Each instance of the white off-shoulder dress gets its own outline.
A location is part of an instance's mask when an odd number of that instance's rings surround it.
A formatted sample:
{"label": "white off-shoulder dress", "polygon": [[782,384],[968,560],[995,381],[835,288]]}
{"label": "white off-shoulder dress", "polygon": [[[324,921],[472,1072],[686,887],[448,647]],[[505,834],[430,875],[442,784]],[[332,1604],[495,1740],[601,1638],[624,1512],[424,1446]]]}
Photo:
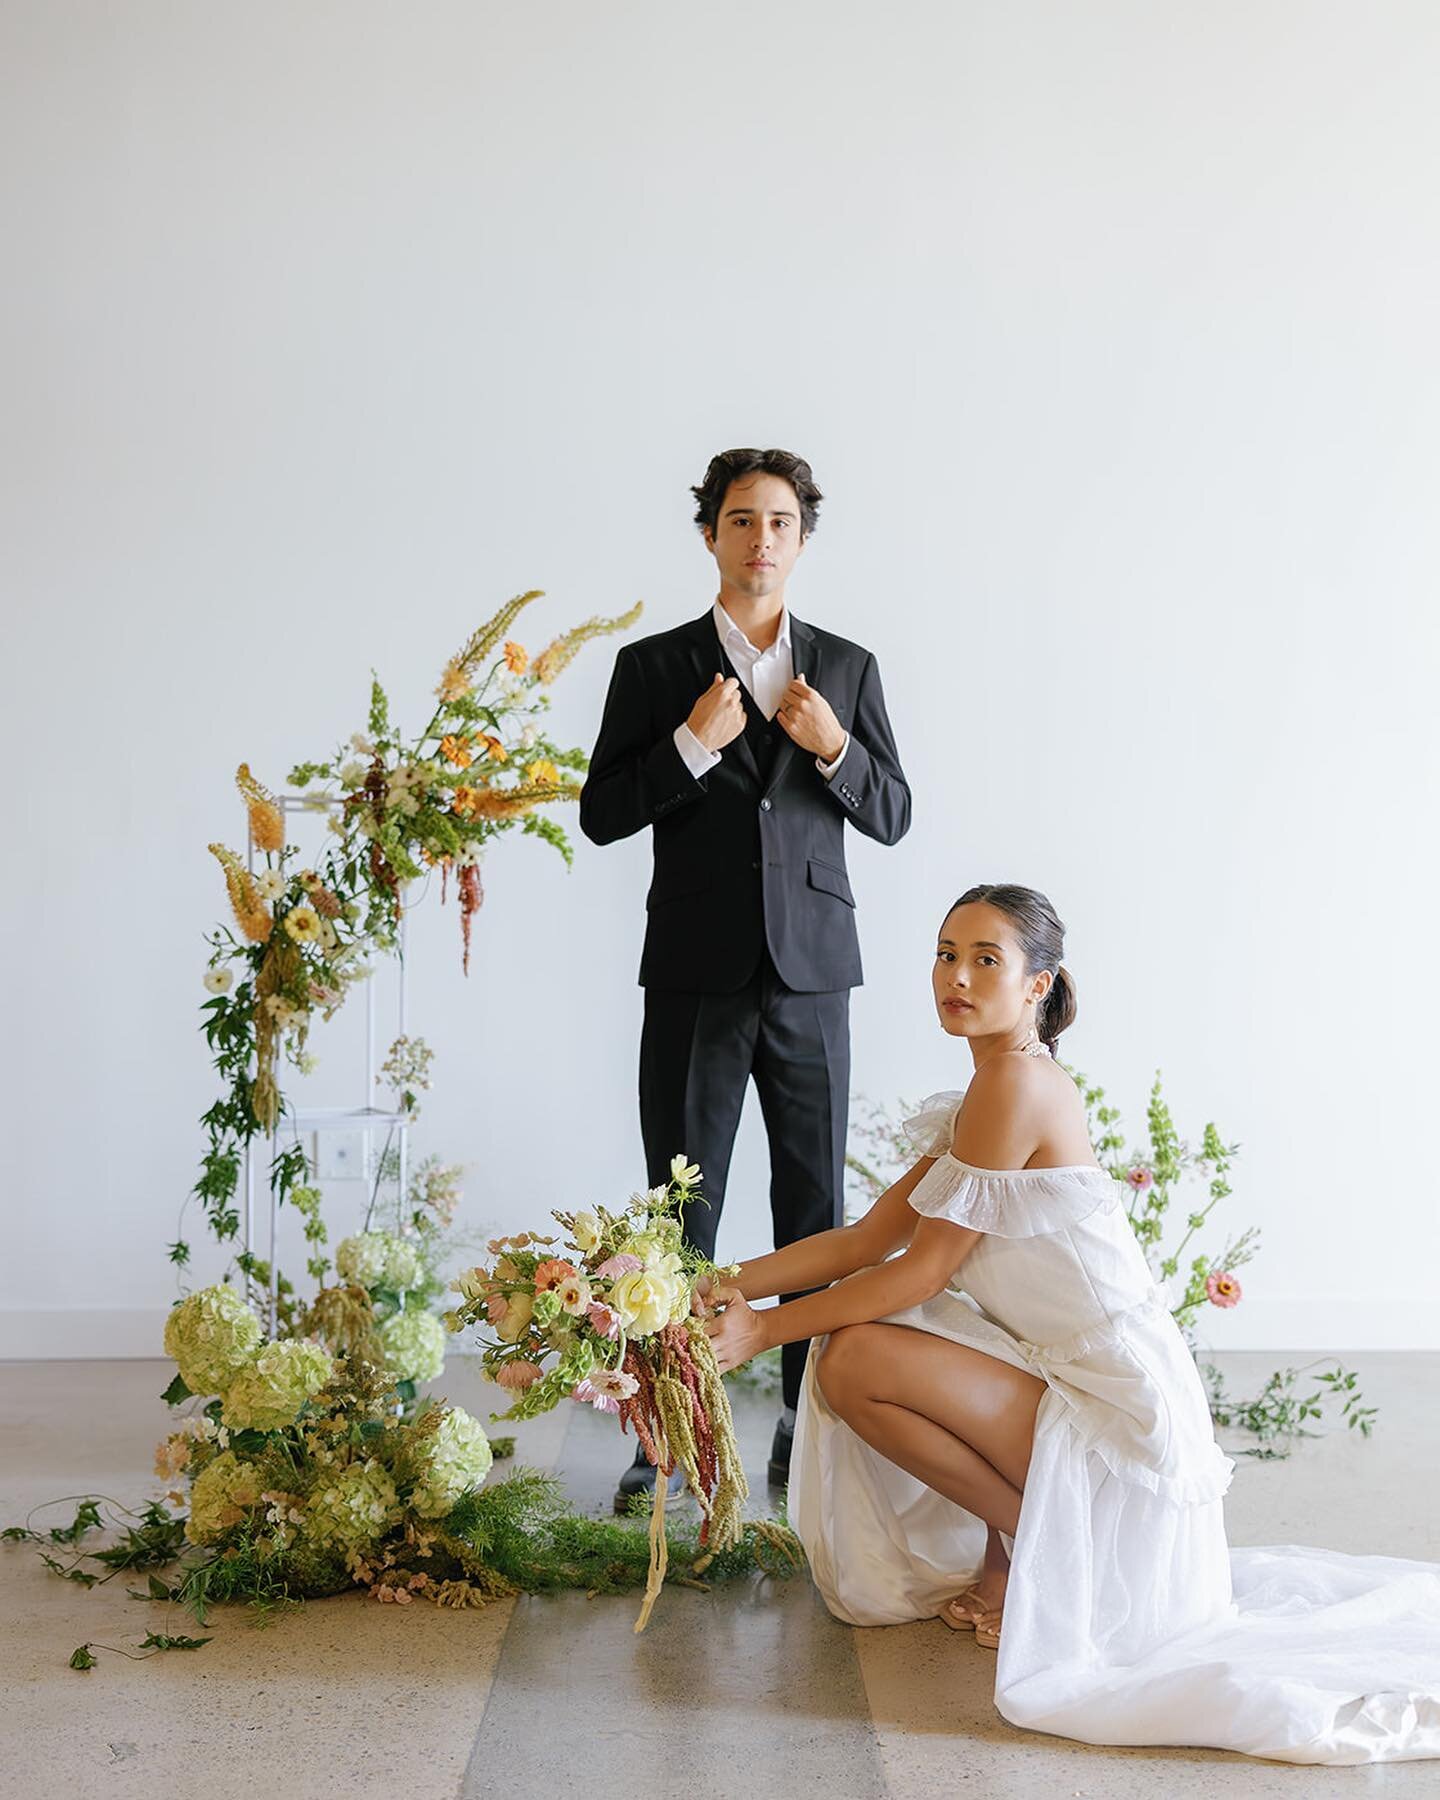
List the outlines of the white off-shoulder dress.
{"label": "white off-shoulder dress", "polygon": [[[999,1172],[972,1167],[948,1154],[960,1093],[934,1095],[907,1128],[919,1152],[937,1158],[909,1197],[916,1210],[984,1233],[943,1293],[884,1321],[930,1332],[1034,1372],[1046,1382],[1014,1546],[996,1672],[996,1707],[1012,1724],[1099,1744],[1212,1746],[1295,1762],[1342,1764],[1440,1756],[1440,1565],[1376,1556],[1351,1556],[1299,1547],[1227,1548],[1222,1501],[1234,1466],[1215,1444],[1205,1393],[1193,1360],[1134,1238],[1118,1183],[1095,1166]],[[812,1346],[796,1428],[788,1509],[829,1610],[856,1626],[930,1618],[971,1580],[984,1550],[984,1523],[869,1448],[827,1405],[815,1375],[823,1338]]]}

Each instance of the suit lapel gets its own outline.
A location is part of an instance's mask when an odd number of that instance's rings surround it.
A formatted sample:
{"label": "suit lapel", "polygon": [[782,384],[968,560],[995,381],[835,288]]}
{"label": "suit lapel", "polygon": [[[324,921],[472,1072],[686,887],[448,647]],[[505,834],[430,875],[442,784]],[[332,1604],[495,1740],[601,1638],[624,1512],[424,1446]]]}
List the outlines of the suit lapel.
{"label": "suit lapel", "polygon": [[[813,631],[791,613],[790,625],[793,673],[797,678],[803,674],[809,686],[818,690],[820,686],[820,647]],[[779,727],[781,735],[768,785],[771,790],[778,787],[797,751],[794,741]]]}
{"label": "suit lapel", "polygon": [[[692,652],[697,680],[697,694],[710,687],[717,671],[726,679],[736,675],[716,630],[713,612],[708,612],[694,623],[692,639]],[[761,773],[752,746],[743,732],[722,754],[733,753],[757,785],[762,785]],[[741,699],[748,712],[754,709],[755,703],[741,683]]]}

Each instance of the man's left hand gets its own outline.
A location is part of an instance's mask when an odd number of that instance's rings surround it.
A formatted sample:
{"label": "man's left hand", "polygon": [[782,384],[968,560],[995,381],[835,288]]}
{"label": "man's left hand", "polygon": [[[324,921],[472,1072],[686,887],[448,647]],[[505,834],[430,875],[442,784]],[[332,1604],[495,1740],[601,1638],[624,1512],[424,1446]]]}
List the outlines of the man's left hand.
{"label": "man's left hand", "polygon": [[787,686],[776,715],[781,726],[798,746],[827,763],[834,761],[846,744],[846,734],[829,703],[818,691],[811,689],[803,675],[798,675]]}

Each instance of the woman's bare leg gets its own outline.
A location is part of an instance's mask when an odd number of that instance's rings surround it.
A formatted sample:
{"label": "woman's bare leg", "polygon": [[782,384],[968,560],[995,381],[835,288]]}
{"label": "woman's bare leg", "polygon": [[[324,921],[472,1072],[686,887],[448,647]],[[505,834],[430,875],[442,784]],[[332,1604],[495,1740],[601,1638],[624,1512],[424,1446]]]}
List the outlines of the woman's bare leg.
{"label": "woman's bare leg", "polygon": [[[1032,1447],[1036,1412],[1046,1387],[1040,1379],[983,1353],[920,1330],[878,1323],[847,1327],[829,1337],[817,1371],[828,1404],[871,1446],[938,1492],[982,1518],[992,1529],[1014,1535]],[[987,1544],[985,1597],[1000,1584],[1000,1570]]]}
{"label": "woman's bare leg", "polygon": [[1002,1543],[999,1531],[992,1526],[988,1529],[985,1553],[980,1574],[974,1586],[981,1600],[992,1610],[998,1610],[1002,1605],[1008,1580],[1010,1561]]}

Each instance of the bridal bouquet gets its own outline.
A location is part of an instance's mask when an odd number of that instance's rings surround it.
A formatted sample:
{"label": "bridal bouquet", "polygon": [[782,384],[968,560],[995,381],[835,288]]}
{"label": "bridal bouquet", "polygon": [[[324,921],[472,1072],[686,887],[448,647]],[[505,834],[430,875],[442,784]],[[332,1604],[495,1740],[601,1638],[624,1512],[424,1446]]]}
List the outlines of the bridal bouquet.
{"label": "bridal bouquet", "polygon": [[696,1286],[721,1272],[683,1244],[679,1212],[694,1196],[702,1175],[681,1154],[672,1163],[670,1184],[633,1196],[626,1209],[553,1212],[561,1237],[525,1233],[489,1241],[494,1264],[470,1269],[455,1284],[462,1301],[445,1320],[455,1332],[475,1324],[482,1332],[484,1368],[514,1399],[504,1419],[530,1419],[568,1399],[614,1414],[624,1429],[632,1428],[657,1474],[651,1525],[651,1571],[637,1631],[643,1629],[666,1570],[664,1511],[668,1477],[677,1466],[704,1513],[699,1542],[711,1555],[734,1546],[744,1533],[741,1511],[748,1489],[737,1449],[729,1403],[704,1327],[691,1308]]}

